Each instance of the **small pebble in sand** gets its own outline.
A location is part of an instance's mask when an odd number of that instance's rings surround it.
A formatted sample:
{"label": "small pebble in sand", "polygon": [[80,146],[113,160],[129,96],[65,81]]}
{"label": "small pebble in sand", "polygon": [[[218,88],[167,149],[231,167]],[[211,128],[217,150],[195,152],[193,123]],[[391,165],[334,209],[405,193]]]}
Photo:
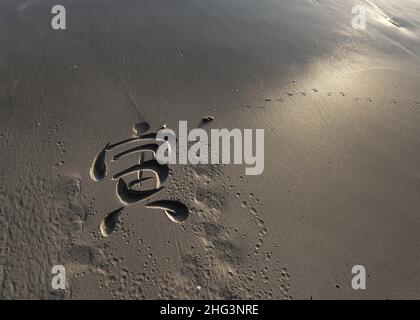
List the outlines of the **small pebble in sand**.
{"label": "small pebble in sand", "polygon": [[206,123],[208,123],[214,121],[215,118],[212,116],[207,116],[203,117],[202,121]]}

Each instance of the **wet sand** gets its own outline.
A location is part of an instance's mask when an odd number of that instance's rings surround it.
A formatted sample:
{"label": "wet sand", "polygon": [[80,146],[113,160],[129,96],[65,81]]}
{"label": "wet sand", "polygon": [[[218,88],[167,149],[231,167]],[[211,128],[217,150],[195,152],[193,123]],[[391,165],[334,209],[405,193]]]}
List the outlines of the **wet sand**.
{"label": "wet sand", "polygon": [[[28,1],[0,1],[0,166],[0,298],[61,299],[121,298],[134,299],[174,298],[247,299],[386,299],[419,298],[420,214],[420,4],[415,0],[396,1],[310,0],[288,1],[275,0],[145,1],[66,1],[67,31],[54,31],[50,26],[52,1]],[[197,126],[206,114],[215,118],[203,128],[265,128],[265,172],[259,176],[244,176],[244,166],[173,166],[163,189],[153,200],[173,199],[189,207],[188,220],[175,224],[163,211],[146,208],[143,202],[125,206],[113,227],[101,233],[100,226],[106,216],[122,207],[114,179],[94,180],[91,176],[92,161],[105,146],[132,137],[135,124],[147,122],[152,133],[165,125],[176,130],[180,119]],[[353,30],[351,9],[356,3],[368,7],[367,30]],[[59,264],[66,266],[67,289],[63,291],[51,289],[51,266]],[[365,265],[368,274],[366,291],[354,291],[351,286],[353,265]],[[139,159],[129,156],[119,170],[134,164]]]}

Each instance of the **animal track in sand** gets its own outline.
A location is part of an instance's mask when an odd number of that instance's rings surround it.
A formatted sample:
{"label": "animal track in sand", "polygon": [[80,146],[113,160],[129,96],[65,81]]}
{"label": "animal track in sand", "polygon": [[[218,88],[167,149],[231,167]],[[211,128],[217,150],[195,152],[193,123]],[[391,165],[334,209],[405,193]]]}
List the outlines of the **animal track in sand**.
{"label": "animal track in sand", "polygon": [[83,226],[89,210],[81,193],[80,178],[64,176],[58,179],[50,179],[28,175],[16,176],[19,182],[19,186],[8,187],[7,193],[0,190],[0,209],[3,231],[0,235],[0,259],[2,263],[3,271],[7,273],[7,277],[2,278],[2,288],[0,292],[0,299],[4,300],[17,299],[59,299],[70,298],[73,293],[72,283],[70,283],[70,290],[51,290],[46,284],[52,265],[66,263],[66,271],[70,282],[74,279],[74,270],[82,268],[82,264],[89,262],[75,248],[79,244],[83,244],[81,237]]}
{"label": "animal track in sand", "polygon": [[337,99],[338,98],[346,99],[347,103],[350,98],[351,99],[356,102],[370,102],[368,103],[376,102],[376,104],[385,104],[387,103],[398,104],[402,106],[407,106],[416,107],[420,106],[420,102],[416,100],[410,102],[406,101],[404,102],[393,99],[387,100],[379,100],[374,97],[366,96],[358,96],[352,97],[347,93],[343,91],[322,90],[318,88],[314,87],[306,88],[295,88],[296,81],[294,81],[292,89],[286,90],[284,92],[280,97],[267,98],[263,98],[262,101],[265,104],[259,104],[262,102],[255,102],[255,104],[246,104],[238,108],[242,108],[245,107],[249,109],[260,110],[269,110],[269,107],[275,106],[277,104],[275,102],[285,103],[289,101],[293,101],[295,99],[314,96],[319,95],[333,98]]}
{"label": "animal track in sand", "polygon": [[[179,250],[179,256],[181,268],[178,272],[174,270],[160,278],[156,279],[159,290],[159,298],[168,299],[172,298],[185,299],[197,298],[210,299],[219,299],[288,298],[278,285],[274,276],[274,269],[278,269],[278,261],[272,258],[272,252],[266,251],[260,254],[267,245],[265,239],[268,229],[260,212],[263,205],[257,196],[252,192],[244,192],[239,185],[244,182],[246,178],[241,176],[236,178],[224,175],[223,166],[211,165],[200,165],[192,167],[178,167],[173,176],[173,182],[166,192],[181,197],[183,202],[187,204],[192,214],[188,224],[184,225],[183,230],[188,236],[193,235],[191,246],[186,250]],[[264,265],[268,265],[268,269],[259,269],[257,261],[264,260]],[[169,241],[168,245],[176,245]],[[271,259],[267,260],[267,252]],[[259,290],[260,286],[266,289]]]}

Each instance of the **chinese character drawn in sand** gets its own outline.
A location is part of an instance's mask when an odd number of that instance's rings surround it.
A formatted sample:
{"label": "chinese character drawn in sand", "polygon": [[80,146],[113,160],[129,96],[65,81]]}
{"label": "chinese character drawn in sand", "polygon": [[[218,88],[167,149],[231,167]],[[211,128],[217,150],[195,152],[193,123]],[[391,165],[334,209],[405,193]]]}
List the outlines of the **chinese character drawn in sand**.
{"label": "chinese character drawn in sand", "polygon": [[[96,157],[91,168],[91,176],[93,180],[100,181],[108,177],[116,181],[116,193],[122,205],[119,209],[113,211],[107,214],[100,226],[101,231],[104,236],[109,236],[114,230],[117,224],[118,218],[126,206],[135,204],[146,201],[164,189],[164,185],[169,176],[169,168],[167,164],[160,164],[156,159],[156,152],[160,145],[167,142],[163,140],[157,140],[157,133],[147,133],[149,126],[147,123],[139,123],[134,128],[134,136],[132,137],[112,144],[108,143],[99,153]],[[156,200],[158,201],[148,202],[143,206],[146,208],[163,210],[166,214],[170,221],[178,223],[184,222],[188,218],[189,212],[187,207],[181,202],[174,200]],[[111,164],[118,165],[121,160],[134,154],[138,154],[138,162],[130,167],[122,169],[117,169],[115,174],[109,174]]]}

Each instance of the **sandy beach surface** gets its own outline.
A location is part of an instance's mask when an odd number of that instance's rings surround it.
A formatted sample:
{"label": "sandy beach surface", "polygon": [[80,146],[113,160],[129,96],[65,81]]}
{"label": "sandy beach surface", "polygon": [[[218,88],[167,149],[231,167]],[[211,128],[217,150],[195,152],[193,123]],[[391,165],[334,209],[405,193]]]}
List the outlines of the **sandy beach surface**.
{"label": "sandy beach surface", "polygon": [[[420,2],[416,0],[205,0],[62,0],[67,16],[67,30],[53,30],[51,9],[58,1],[42,0],[0,0],[0,299],[380,299],[420,298]],[[107,143],[115,143],[133,137],[133,129],[157,131],[164,125],[176,130],[180,120],[186,120],[192,129],[208,114],[215,118],[202,128],[265,129],[265,170],[261,176],[245,176],[243,165],[172,165],[164,188],[150,200],[176,200],[188,207],[189,215],[183,223],[175,223],[161,210],[147,208],[147,201],[132,203],[113,216],[108,215],[122,207],[115,179],[96,180],[91,177],[92,163]],[[351,285],[353,265],[364,265],[367,273],[367,290],[354,290]],[[368,13],[366,30],[352,28],[352,7],[363,4]],[[64,265],[66,272],[66,290],[54,290],[51,286],[53,265]],[[121,164],[121,170],[135,164],[139,155],[130,155]],[[105,237],[100,227],[106,217],[110,231]]]}

